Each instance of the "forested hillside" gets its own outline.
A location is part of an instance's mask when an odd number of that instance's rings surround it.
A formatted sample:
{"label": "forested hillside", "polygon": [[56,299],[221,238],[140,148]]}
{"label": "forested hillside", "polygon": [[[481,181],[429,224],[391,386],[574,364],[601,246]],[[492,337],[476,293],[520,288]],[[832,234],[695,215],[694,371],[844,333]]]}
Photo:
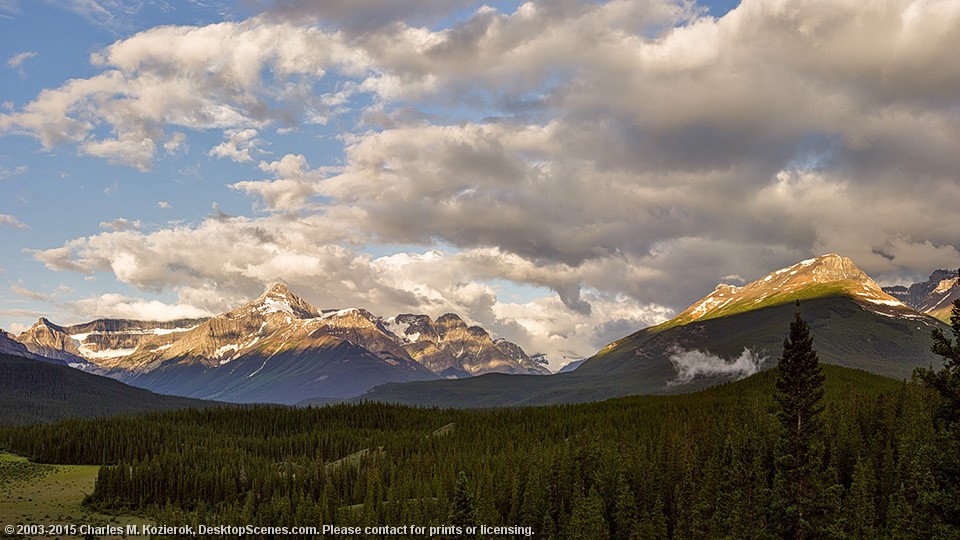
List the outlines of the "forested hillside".
{"label": "forested hillside", "polygon": [[109,378],[87,373],[68,367],[14,355],[0,354],[0,425],[21,424],[51,421],[71,417],[88,418],[153,411],[220,406],[217,402],[156,394],[146,390],[129,386]]}
{"label": "forested hillside", "polygon": [[[305,409],[264,407],[242,410],[197,410],[3,429],[0,444],[40,462],[106,464],[86,504],[101,510],[125,509],[150,513],[162,523],[219,523],[276,525],[449,524],[453,518],[488,525],[527,525],[541,538],[775,538],[780,514],[775,510],[774,457],[779,427],[773,395],[777,369],[692,395],[626,398],[595,404],[473,411],[418,409],[373,403]],[[817,464],[826,506],[816,519],[818,529],[837,537],[870,538],[881,536],[928,538],[941,530],[935,507],[945,494],[938,480],[938,442],[933,420],[937,397],[926,388],[844,368],[826,366],[822,458]]]}

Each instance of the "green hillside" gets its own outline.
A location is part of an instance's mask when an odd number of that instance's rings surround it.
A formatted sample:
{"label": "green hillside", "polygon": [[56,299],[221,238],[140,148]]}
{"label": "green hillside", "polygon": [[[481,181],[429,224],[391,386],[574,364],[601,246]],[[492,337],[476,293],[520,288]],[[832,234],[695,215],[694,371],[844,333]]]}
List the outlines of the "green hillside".
{"label": "green hillside", "polygon": [[214,402],[155,394],[145,390],[128,386],[113,379],[90,374],[68,367],[0,353],[0,425],[21,424],[52,421],[70,417],[85,418],[193,407],[206,407],[218,405]]}
{"label": "green hillside", "polygon": [[[588,402],[629,395],[688,393],[728,381],[730,377],[698,377],[685,384],[676,384],[677,371],[670,358],[678,350],[707,352],[730,361],[748,348],[768,359],[759,368],[767,369],[775,365],[795,309],[794,304],[780,304],[718,318],[712,318],[679,326],[659,326],[642,330],[615,342],[587,360],[576,371],[548,376],[519,376],[488,375],[467,379],[383,385],[366,394],[362,399],[413,405],[467,408]],[[801,311],[809,324],[822,362],[854,368],[901,380],[910,377],[915,367],[940,366],[940,359],[930,352],[932,328],[945,326],[932,318],[900,319],[883,316],[866,310],[847,296],[827,296],[802,301]]]}
{"label": "green hillside", "polygon": [[[804,299],[801,305],[801,313],[810,326],[822,362],[851,367],[901,379],[909,377],[916,366],[940,365],[940,358],[930,352],[932,328],[947,328],[934,318],[900,319],[883,316],[864,309],[844,294]],[[706,350],[723,357],[737,356],[745,347],[767,353],[774,363],[780,352],[786,329],[796,309],[794,303],[790,302],[693,322],[680,326],[659,326],[645,329],[613,343],[589,359],[576,371],[603,372],[641,368],[640,364],[657,358],[672,347]]]}

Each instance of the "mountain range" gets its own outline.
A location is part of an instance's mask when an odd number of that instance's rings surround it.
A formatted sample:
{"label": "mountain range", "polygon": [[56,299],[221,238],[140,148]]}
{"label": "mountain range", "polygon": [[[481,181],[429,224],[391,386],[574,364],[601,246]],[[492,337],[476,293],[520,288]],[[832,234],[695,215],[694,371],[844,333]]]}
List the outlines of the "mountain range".
{"label": "mountain range", "polygon": [[384,320],[363,309],[318,310],[280,284],[275,284],[254,300],[224,314],[207,319],[188,319],[164,322],[101,319],[80,325],[59,326],[44,318],[15,338],[5,334],[0,344],[15,354],[25,352],[97,374],[106,375],[129,384],[160,393],[235,402],[269,402],[292,403],[308,398],[346,398],[357,396],[379,384],[450,377],[466,377],[491,372],[541,374],[549,373],[542,361],[527,355],[518,345],[502,339],[493,339],[483,327],[467,325],[457,314],[445,314],[435,321],[426,315],[402,314]]}
{"label": "mountain range", "polygon": [[484,407],[581,402],[634,394],[686,393],[775,366],[787,328],[797,308],[810,325],[821,361],[901,379],[910,376],[914,368],[940,363],[930,351],[930,329],[946,327],[937,317],[960,289],[955,274],[937,270],[926,283],[883,289],[847,258],[832,253],[779,269],[745,286],[722,284],[669,321],[628,335],[558,374],[550,375],[541,356],[528,356],[517,344],[494,338],[480,326],[470,326],[454,313],[434,318],[420,314],[404,314],[383,318],[359,308],[320,310],[277,283],[259,297],[228,312],[209,318],[161,322],[103,319],[72,326],[59,326],[44,318],[18,336],[0,332],[0,352],[50,362],[113,378],[157,393],[230,402],[321,403],[345,400],[376,400],[428,406]]}
{"label": "mountain range", "polygon": [[364,395],[364,399],[428,406],[508,406],[595,401],[624,395],[684,393],[739,378],[774,366],[797,308],[811,327],[815,347],[822,362],[854,368],[899,379],[909,378],[915,368],[941,364],[941,359],[930,351],[932,328],[946,328],[943,322],[908,305],[887,293],[848,258],[829,254],[779,269],[743,287],[723,284],[666,323],[640,330],[608,345],[572,371],[547,377],[507,377],[491,375],[462,380],[383,385]]}

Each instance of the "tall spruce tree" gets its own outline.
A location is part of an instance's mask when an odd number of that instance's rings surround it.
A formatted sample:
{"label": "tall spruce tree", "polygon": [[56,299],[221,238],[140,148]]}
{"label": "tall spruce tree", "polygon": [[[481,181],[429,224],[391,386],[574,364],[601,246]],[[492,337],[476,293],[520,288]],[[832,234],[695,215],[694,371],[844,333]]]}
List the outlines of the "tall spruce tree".
{"label": "tall spruce tree", "polygon": [[918,368],[914,374],[926,385],[936,391],[940,398],[940,403],[935,415],[937,426],[939,450],[935,466],[936,482],[941,487],[934,496],[928,498],[932,503],[931,513],[936,521],[935,526],[940,537],[960,537],[960,298],[953,303],[950,320],[953,340],[940,329],[933,330],[932,335],[933,342],[932,351],[944,359],[944,365],[938,370]]}
{"label": "tall spruce tree", "polygon": [[822,450],[820,414],[825,410],[821,402],[824,395],[823,385],[825,380],[808,326],[801,316],[798,301],[794,320],[790,325],[789,337],[784,341],[784,350],[778,364],[775,399],[778,406],[777,416],[781,425],[781,436],[776,446],[776,469],[775,482],[777,515],[773,518],[780,526],[780,532],[784,538],[802,539],[816,537],[824,511],[818,497],[823,489],[820,458]]}
{"label": "tall spruce tree", "polygon": [[474,527],[478,524],[477,516],[478,512],[475,500],[469,489],[467,476],[465,472],[461,470],[458,475],[455,487],[455,491],[453,503],[450,512],[450,524],[461,527],[463,533],[455,536],[465,538],[473,535],[467,535],[465,531],[467,527]]}

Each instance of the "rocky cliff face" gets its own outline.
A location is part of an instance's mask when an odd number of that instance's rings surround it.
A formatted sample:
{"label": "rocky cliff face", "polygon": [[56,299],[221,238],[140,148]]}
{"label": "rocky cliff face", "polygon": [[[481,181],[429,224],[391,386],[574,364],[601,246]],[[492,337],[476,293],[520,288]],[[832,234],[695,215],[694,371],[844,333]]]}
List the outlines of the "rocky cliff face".
{"label": "rocky cliff face", "polygon": [[130,355],[143,345],[151,343],[158,345],[172,343],[178,334],[194,328],[207,319],[185,319],[162,322],[114,319],[100,319],[87,323],[63,327],[63,331],[68,334],[83,357],[96,361],[105,361],[111,358],[120,358]]}
{"label": "rocky cliff face", "polygon": [[929,314],[942,320],[948,321],[953,302],[960,297],[960,282],[957,271],[941,269],[933,272],[927,281],[913,284],[908,287],[902,286],[884,287],[884,291],[899,299],[911,307],[921,312]]}
{"label": "rocky cliff face", "polygon": [[468,326],[458,315],[447,313],[434,321],[428,315],[402,314],[388,320],[389,327],[403,340],[405,350],[415,359],[437,373],[455,376],[459,373],[474,375],[493,372],[517,374],[545,374],[550,373],[543,364],[530,358],[517,344],[501,339],[494,340],[487,331],[478,326]]}
{"label": "rocky cliff face", "polygon": [[24,345],[16,340],[16,336],[0,329],[0,353],[28,357],[32,358],[33,356]]}
{"label": "rocky cliff face", "polygon": [[63,328],[50,322],[46,318],[42,318],[29,329],[20,334],[16,339],[30,352],[36,355],[71,363],[86,363],[76,343]]}

